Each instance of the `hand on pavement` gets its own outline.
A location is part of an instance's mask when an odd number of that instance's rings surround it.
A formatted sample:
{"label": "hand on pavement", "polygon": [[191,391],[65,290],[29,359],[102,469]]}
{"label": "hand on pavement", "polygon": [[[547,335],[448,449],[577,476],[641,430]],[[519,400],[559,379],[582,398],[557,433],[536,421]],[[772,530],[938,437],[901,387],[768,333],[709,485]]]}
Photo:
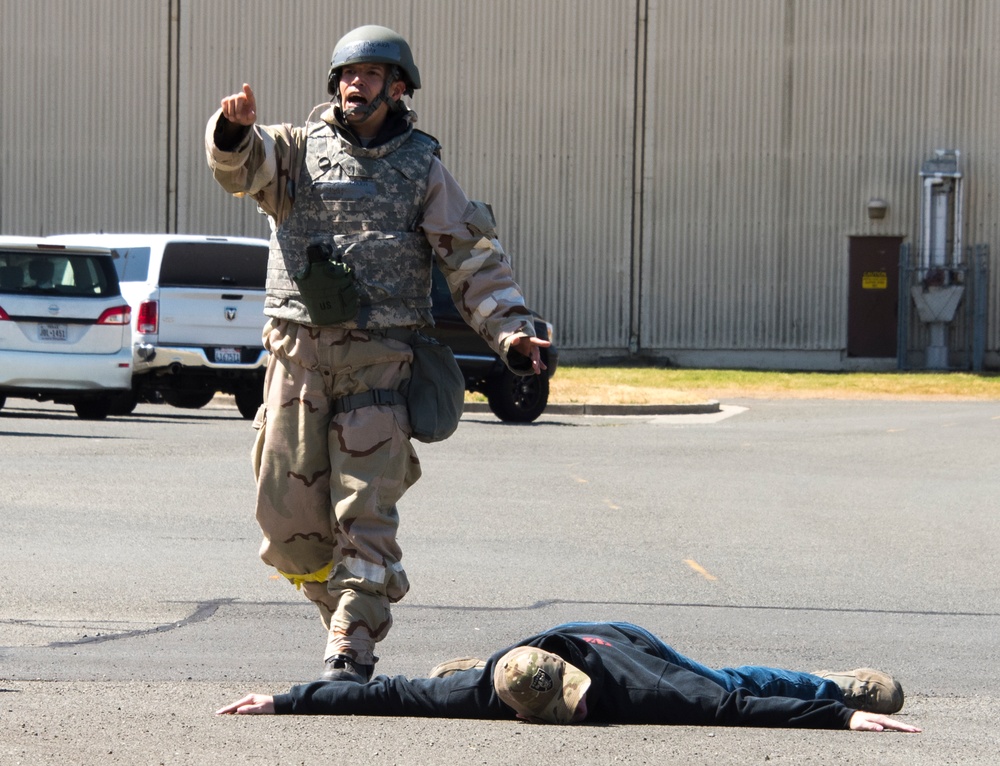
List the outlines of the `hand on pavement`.
{"label": "hand on pavement", "polygon": [[855,711],[850,720],[850,729],[856,731],[896,731],[912,733],[918,733],[923,730],[915,726],[909,725],[883,715],[862,711]]}
{"label": "hand on pavement", "polygon": [[243,715],[251,715],[274,714],[275,711],[273,697],[269,695],[250,694],[241,699],[216,711],[216,715],[226,715],[230,714]]}

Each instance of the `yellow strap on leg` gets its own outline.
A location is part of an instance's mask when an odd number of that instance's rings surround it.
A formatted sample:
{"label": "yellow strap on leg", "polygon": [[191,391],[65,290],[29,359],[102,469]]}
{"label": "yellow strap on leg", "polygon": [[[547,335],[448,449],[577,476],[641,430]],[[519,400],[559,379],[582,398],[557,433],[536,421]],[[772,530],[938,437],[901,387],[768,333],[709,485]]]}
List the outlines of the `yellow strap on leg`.
{"label": "yellow strap on leg", "polygon": [[326,582],[333,567],[333,563],[331,562],[321,569],[311,573],[301,574],[293,574],[277,570],[280,574],[296,586],[296,589],[301,590],[302,584],[306,582]]}

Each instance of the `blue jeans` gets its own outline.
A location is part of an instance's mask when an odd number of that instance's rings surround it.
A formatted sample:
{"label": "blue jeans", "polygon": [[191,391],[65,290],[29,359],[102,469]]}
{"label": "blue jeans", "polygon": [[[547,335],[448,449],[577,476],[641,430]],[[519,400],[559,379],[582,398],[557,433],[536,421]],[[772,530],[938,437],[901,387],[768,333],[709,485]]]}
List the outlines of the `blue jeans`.
{"label": "blue jeans", "polygon": [[[743,689],[754,696],[763,697],[778,696],[806,700],[832,700],[843,702],[843,695],[836,683],[808,673],[760,666],[743,666],[735,668],[711,669],[680,654],[646,629],[630,623],[612,622],[607,623],[626,632],[642,637],[657,650],[661,658],[686,669],[714,682],[728,691]],[[565,623],[556,627],[586,627],[587,623]]]}

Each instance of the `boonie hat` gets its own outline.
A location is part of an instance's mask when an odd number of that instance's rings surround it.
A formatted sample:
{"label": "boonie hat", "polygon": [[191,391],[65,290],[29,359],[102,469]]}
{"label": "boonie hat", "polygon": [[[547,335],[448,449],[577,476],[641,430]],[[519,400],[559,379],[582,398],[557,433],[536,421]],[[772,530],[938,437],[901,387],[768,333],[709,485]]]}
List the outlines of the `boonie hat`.
{"label": "boonie hat", "polygon": [[508,651],[496,665],[493,678],[495,688],[500,699],[517,713],[526,718],[556,724],[570,724],[580,702],[590,686],[592,680],[586,673],[554,654],[535,647],[521,646]]}

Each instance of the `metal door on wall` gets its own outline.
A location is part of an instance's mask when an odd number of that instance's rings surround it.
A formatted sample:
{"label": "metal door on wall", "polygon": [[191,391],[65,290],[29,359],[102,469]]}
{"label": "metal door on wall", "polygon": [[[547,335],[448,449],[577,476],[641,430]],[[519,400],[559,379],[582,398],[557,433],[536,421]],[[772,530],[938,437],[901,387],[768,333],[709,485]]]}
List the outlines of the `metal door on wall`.
{"label": "metal door on wall", "polygon": [[897,322],[899,249],[903,240],[902,236],[852,236],[850,240],[849,265],[847,356],[852,357],[895,357],[897,349]]}

